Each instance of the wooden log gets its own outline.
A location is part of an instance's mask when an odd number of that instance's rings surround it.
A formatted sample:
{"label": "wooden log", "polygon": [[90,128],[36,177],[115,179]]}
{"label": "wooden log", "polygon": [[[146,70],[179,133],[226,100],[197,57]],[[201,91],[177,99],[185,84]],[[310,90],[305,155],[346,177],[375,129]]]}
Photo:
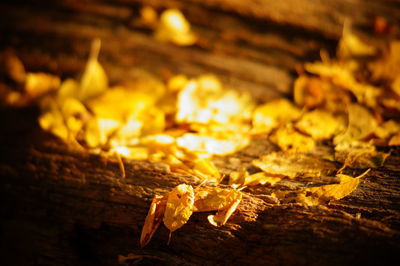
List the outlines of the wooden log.
{"label": "wooden log", "polygon": [[[127,178],[120,178],[118,161],[71,148],[54,137],[40,130],[36,122],[38,111],[34,107],[23,109],[0,109],[0,183],[2,230],[0,254],[4,265],[116,265],[118,255],[136,254],[142,256],[140,264],[188,265],[209,264],[309,264],[313,265],[388,264],[395,258],[400,247],[400,215],[399,150],[393,151],[384,168],[373,170],[363,181],[358,189],[343,201],[331,202],[328,206],[306,207],[299,204],[273,204],[268,196],[272,188],[259,186],[245,190],[244,200],[226,226],[215,228],[207,222],[207,213],[195,213],[186,225],[173,234],[171,244],[167,245],[168,233],[165,227],[161,227],[147,248],[139,249],[139,235],[152,197],[182,183],[195,185],[200,182],[192,177],[170,173],[165,165],[139,161],[124,160]],[[258,1],[193,0],[187,1],[137,1],[119,0],[115,1],[45,1],[40,5],[26,5],[25,1],[0,4],[0,10],[6,10],[0,19],[0,46],[2,50],[12,48],[30,71],[48,71],[64,76],[76,75],[83,69],[91,39],[99,37],[104,41],[100,59],[114,83],[129,78],[129,68],[134,66],[146,69],[162,77],[177,73],[192,75],[214,72],[227,84],[236,88],[249,91],[261,101],[289,94],[296,64],[316,58],[321,47],[332,52],[346,16],[353,15],[353,21],[361,28],[370,26],[370,15],[379,15],[398,25],[398,4],[394,1],[350,1],[338,0],[327,2],[302,0],[294,2]],[[159,10],[169,7],[179,7],[188,15],[200,37],[200,42],[193,47],[178,47],[168,44],[154,42],[151,31],[138,23],[138,9],[144,2]],[[226,158],[217,158],[216,162],[223,172],[248,164],[255,157],[274,149],[268,141],[261,140],[240,153]]]}
{"label": "wooden log", "polygon": [[106,158],[70,148],[55,138],[40,130],[35,123],[35,109],[23,110],[2,110],[0,124],[9,126],[2,131],[0,144],[2,148],[0,169],[1,193],[3,200],[1,205],[3,234],[2,241],[2,260],[12,264],[70,265],[75,264],[116,264],[118,255],[136,254],[143,256],[142,263],[161,263],[169,265],[214,264],[295,264],[329,265],[361,263],[385,264],[396,258],[399,246],[400,212],[400,185],[398,181],[399,165],[399,153],[393,153],[389,158],[385,168],[372,171],[356,191],[344,200],[333,202],[328,206],[306,207],[299,204],[272,204],[269,198],[270,187],[256,187],[245,191],[244,199],[238,210],[224,227],[216,228],[208,223],[206,217],[209,213],[195,213],[186,225],[173,234],[171,244],[167,246],[168,230],[162,226],[146,249],[139,249],[140,231],[152,197],[156,194],[164,193],[180,183],[196,185],[199,181],[192,177],[172,174],[164,166],[140,161],[124,160],[127,175],[126,179],[121,179],[117,161],[113,158]]}

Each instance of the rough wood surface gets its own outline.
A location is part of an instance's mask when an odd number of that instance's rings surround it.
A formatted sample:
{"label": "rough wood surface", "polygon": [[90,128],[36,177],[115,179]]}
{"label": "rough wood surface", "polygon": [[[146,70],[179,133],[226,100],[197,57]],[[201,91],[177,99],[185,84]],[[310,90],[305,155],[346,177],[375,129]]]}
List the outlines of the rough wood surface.
{"label": "rough wood surface", "polygon": [[[206,214],[195,213],[186,225],[173,234],[171,244],[167,247],[168,231],[162,226],[146,249],[139,249],[139,236],[151,199],[155,194],[165,192],[180,183],[198,184],[198,179],[169,173],[164,166],[145,162],[124,160],[128,178],[121,180],[117,161],[71,148],[39,129],[36,123],[37,111],[34,107],[22,109],[0,109],[0,131],[1,259],[7,265],[116,265],[118,255],[137,254],[144,255],[141,265],[255,264],[312,265],[389,264],[400,248],[400,150],[393,151],[384,168],[372,171],[363,181],[359,188],[346,199],[323,206],[307,208],[298,204],[272,204],[267,196],[271,189],[267,187],[257,187],[246,190],[243,202],[226,226],[214,228],[207,221]],[[398,25],[399,4],[395,1],[308,1],[227,1],[223,0],[191,1],[141,1],[118,0],[114,1],[45,1],[40,5],[26,5],[25,1],[0,4],[0,9],[5,11],[0,18],[0,49],[14,49],[30,71],[48,71],[65,76],[75,76],[83,69],[91,39],[101,37],[103,45],[100,58],[114,83],[128,78],[132,66],[149,70],[162,77],[178,72],[193,75],[209,72],[217,73],[227,84],[239,89],[251,91],[260,101],[289,94],[296,64],[316,58],[320,48],[325,47],[332,52],[345,18],[349,13],[360,28],[369,27],[369,16],[379,15]],[[138,8],[145,2],[160,10],[166,7],[180,7],[188,14],[201,41],[193,47],[182,47],[154,42],[149,29],[142,26],[138,20]],[[216,162],[223,172],[247,164],[251,159],[273,149],[268,141],[259,140],[239,154],[226,158],[217,158]],[[2,80],[1,86],[10,85]]]}

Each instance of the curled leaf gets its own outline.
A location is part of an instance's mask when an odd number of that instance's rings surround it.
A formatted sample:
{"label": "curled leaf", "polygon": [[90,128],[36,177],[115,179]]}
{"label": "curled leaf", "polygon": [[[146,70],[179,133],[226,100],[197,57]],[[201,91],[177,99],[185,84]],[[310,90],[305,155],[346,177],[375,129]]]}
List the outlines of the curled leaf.
{"label": "curled leaf", "polygon": [[140,243],[140,244],[142,248],[149,243],[154,234],[158,228],[163,218],[166,207],[167,201],[167,195],[159,196],[161,195],[156,195],[153,199],[144,223],[141,234]]}
{"label": "curled leaf", "polygon": [[210,215],[208,216],[208,220],[212,225],[217,227],[222,226],[225,224],[236,209],[240,202],[242,198],[242,194],[235,194],[237,195],[235,199],[227,206],[228,207],[219,211],[218,211],[216,215]]}
{"label": "curled leaf", "polygon": [[93,41],[89,58],[84,72],[81,80],[80,87],[78,94],[78,98],[83,101],[89,100],[88,99],[98,95],[104,91],[108,88],[108,79],[105,72],[103,68],[98,61],[98,56],[100,49],[101,43],[99,38]]}

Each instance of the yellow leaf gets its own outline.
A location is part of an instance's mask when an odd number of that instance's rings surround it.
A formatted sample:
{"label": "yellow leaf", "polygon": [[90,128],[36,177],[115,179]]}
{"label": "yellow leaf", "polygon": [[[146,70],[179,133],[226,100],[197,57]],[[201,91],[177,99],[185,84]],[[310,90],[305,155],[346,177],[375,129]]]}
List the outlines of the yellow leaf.
{"label": "yellow leaf", "polygon": [[156,23],[158,18],[157,15],[157,14],[154,8],[150,6],[145,6],[140,9],[140,13],[141,21],[146,25],[152,25]]}
{"label": "yellow leaf", "polygon": [[375,135],[382,139],[386,139],[391,136],[399,132],[400,132],[400,123],[397,122],[393,120],[389,120],[379,125],[375,130]]}
{"label": "yellow leaf", "polygon": [[236,209],[240,202],[242,198],[242,194],[241,193],[239,194],[235,194],[237,195],[235,199],[224,209],[218,211],[216,215],[210,215],[208,216],[208,220],[212,225],[217,227],[222,226],[225,224]]}
{"label": "yellow leaf", "polygon": [[353,140],[361,140],[365,138],[374,133],[378,125],[376,120],[369,110],[361,105],[357,104],[350,104],[348,107],[348,125],[347,130],[343,134],[337,135],[334,139],[334,143],[337,144],[344,142],[350,142]]}
{"label": "yellow leaf", "polygon": [[193,170],[195,174],[199,175],[205,180],[218,183],[220,182],[222,177],[219,172],[215,165],[209,160],[207,159],[199,159],[194,162],[194,165]]}
{"label": "yellow leaf", "polygon": [[68,133],[68,129],[64,122],[64,118],[61,112],[60,108],[54,98],[50,97],[45,97],[41,102],[41,107],[42,113],[39,118],[39,124],[41,128],[52,133],[65,141],[68,141],[69,134]]}
{"label": "yellow leaf", "polygon": [[375,47],[368,44],[363,41],[356,35],[348,30],[344,30],[344,33],[339,43],[338,48],[337,54],[339,58],[345,59],[354,56],[370,56],[375,54],[377,49]]}
{"label": "yellow leaf", "polygon": [[185,75],[181,74],[180,75],[176,75],[170,78],[168,81],[167,87],[172,91],[178,91],[185,87],[185,86],[189,80],[188,79]]}
{"label": "yellow leaf", "polygon": [[160,41],[165,42],[171,42],[178,45],[185,46],[191,45],[195,43],[197,39],[196,34],[192,33],[190,27],[190,23],[186,19],[182,13],[177,9],[168,9],[162,13],[160,17],[160,21],[155,34],[155,38]]}
{"label": "yellow leaf", "polygon": [[366,175],[369,171],[369,170],[357,177],[353,177],[346,175],[342,174],[338,174],[337,177],[341,179],[339,184],[334,184],[326,185],[318,187],[306,188],[301,195],[301,199],[308,205],[315,205],[322,201],[333,200],[338,200],[343,198],[347,196],[353,192],[358,186],[362,177]]}
{"label": "yellow leaf", "polygon": [[242,193],[237,190],[224,189],[216,187],[213,188],[199,188],[195,189],[195,194],[194,211],[199,212],[218,211],[216,215],[209,215],[208,219],[211,224],[215,226],[223,226],[235,210],[239,204],[242,198]]}
{"label": "yellow leaf", "polygon": [[123,146],[116,146],[118,147],[114,147],[111,151],[115,152],[127,158],[128,158],[136,160],[144,160],[149,159],[149,149],[146,147],[128,147],[130,148]]}
{"label": "yellow leaf", "polygon": [[389,140],[389,145],[392,146],[400,146],[400,132],[391,137],[390,142]]}
{"label": "yellow leaf", "polygon": [[8,76],[13,80],[18,83],[22,83],[25,81],[26,75],[25,69],[23,64],[20,60],[16,55],[12,53],[7,53],[6,56],[5,66]]}
{"label": "yellow leaf", "polygon": [[257,134],[262,133],[267,133],[269,132],[280,124],[283,124],[295,120],[300,117],[301,113],[299,109],[286,99],[278,99],[260,106],[256,108],[253,114],[253,132]]}
{"label": "yellow leaf", "polygon": [[339,144],[335,146],[335,160],[344,164],[343,168],[347,166],[354,168],[377,168],[383,166],[386,159],[389,155],[389,153],[378,152],[373,144],[365,143],[354,141],[350,143],[345,143]]}
{"label": "yellow leaf", "polygon": [[278,175],[269,174],[264,172],[259,172],[251,175],[244,169],[241,170],[232,172],[230,176],[229,184],[234,186],[232,187],[237,187],[254,186],[259,184],[264,185],[268,183],[272,186],[274,185],[282,179],[281,175],[276,176]]}
{"label": "yellow leaf", "polygon": [[116,131],[120,124],[118,121],[110,119],[94,118],[87,123],[86,127],[85,136],[85,140],[88,146],[92,148],[96,148],[102,146],[106,144],[111,134]]}
{"label": "yellow leaf", "polygon": [[196,134],[191,133],[187,133],[177,139],[177,146],[189,152],[192,152],[201,155],[224,155],[233,153],[247,146],[250,140],[249,137],[243,136],[243,138],[241,134],[232,134],[231,138],[218,138],[213,136]]}
{"label": "yellow leaf", "polygon": [[164,216],[163,221],[166,227],[172,232],[178,229],[184,225],[189,219],[192,214],[193,210],[194,199],[194,192],[193,187],[189,185],[181,184],[173,189],[168,195],[167,203],[166,204],[166,208]]}
{"label": "yellow leaf", "polygon": [[161,195],[156,195],[153,199],[144,223],[141,234],[140,243],[140,244],[142,248],[149,243],[154,234],[158,228],[163,218],[166,209],[167,199],[168,198],[167,193],[166,195],[160,196]]}
{"label": "yellow leaf", "polygon": [[385,55],[385,56],[376,61],[369,64],[369,68],[372,73],[372,78],[375,80],[389,80],[394,81],[400,74],[400,40],[395,40],[390,43],[389,51]]}
{"label": "yellow leaf", "polygon": [[58,97],[59,101],[62,101],[67,98],[76,98],[78,97],[79,85],[74,79],[69,79],[71,78],[64,80],[61,84],[59,89],[58,90]]}
{"label": "yellow leaf", "polygon": [[66,98],[61,104],[61,112],[64,118],[65,123],[71,135],[75,137],[75,136],[82,128],[84,124],[83,118],[88,115],[88,113],[85,107],[81,102],[74,98]]}
{"label": "yellow leaf", "polygon": [[100,49],[101,44],[100,39],[95,39],[92,43],[91,51],[85,70],[81,79],[80,87],[78,97],[80,100],[85,101],[104,92],[108,87],[108,80],[105,72],[103,68],[98,61],[98,57]]}
{"label": "yellow leaf", "polygon": [[126,121],[134,117],[139,119],[143,116],[145,116],[146,112],[151,111],[155,102],[155,101],[152,95],[139,92],[133,90],[129,90],[124,87],[116,87],[108,90],[98,97],[94,98],[87,102],[87,104],[97,117],[102,118],[112,119],[120,121]]}
{"label": "yellow leaf", "polygon": [[304,135],[300,133],[295,130],[290,126],[285,126],[287,127],[282,127],[277,129],[270,138],[272,142],[279,146],[283,151],[298,152],[309,152],[313,150],[315,146],[315,141],[310,137]]}
{"label": "yellow leaf", "polygon": [[240,191],[232,189],[225,189],[217,187],[213,187],[211,188],[196,188],[194,192],[195,192],[194,212],[202,212],[222,210],[225,209],[235,201],[241,199],[242,195]]}
{"label": "yellow leaf", "polygon": [[309,63],[305,64],[305,68],[308,72],[319,75],[322,77],[330,79],[334,84],[339,86],[348,91],[352,92],[357,98],[358,102],[363,103],[371,107],[376,107],[377,103],[377,97],[381,95],[382,90],[376,87],[369,84],[358,82],[353,74],[354,66],[352,66],[351,62],[339,64],[340,63],[329,63],[317,62],[315,63]]}
{"label": "yellow leaf", "polygon": [[219,80],[214,75],[203,75],[194,80],[189,81],[184,88],[179,91],[177,105],[176,121],[183,123],[201,123],[205,124],[209,123],[226,124],[238,121],[240,122],[250,118],[253,105],[248,94],[240,94],[236,91],[223,89]]}
{"label": "yellow leaf", "polygon": [[337,119],[331,114],[325,111],[318,109],[307,113],[302,116],[300,120],[295,124],[296,128],[305,133],[311,136],[312,138],[317,140],[322,139],[328,139],[332,137],[336,133],[337,133],[340,125]]}
{"label": "yellow leaf", "polygon": [[263,156],[258,159],[252,161],[252,164],[257,167],[264,171],[267,175],[294,178],[303,176],[308,177],[320,177],[323,169],[327,169],[332,168],[332,164],[320,159],[315,158],[315,156],[310,156],[303,154],[295,154],[291,153],[287,154],[279,153],[270,153],[270,154]]}
{"label": "yellow leaf", "polygon": [[60,85],[60,81],[59,77],[50,74],[44,73],[28,73],[26,74],[25,85],[25,90],[28,95],[32,98],[34,98],[38,97],[51,90],[53,90],[57,89]]}

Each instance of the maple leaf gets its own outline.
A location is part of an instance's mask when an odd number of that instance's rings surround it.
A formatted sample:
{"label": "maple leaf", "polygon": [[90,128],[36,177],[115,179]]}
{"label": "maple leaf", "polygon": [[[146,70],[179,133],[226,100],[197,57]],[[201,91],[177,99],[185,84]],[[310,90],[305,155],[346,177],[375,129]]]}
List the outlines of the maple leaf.
{"label": "maple leaf", "polygon": [[194,200],[194,191],[191,185],[181,184],[174,188],[168,195],[163,221],[165,225],[170,231],[171,233],[183,226],[189,219],[192,214],[193,210]]}

